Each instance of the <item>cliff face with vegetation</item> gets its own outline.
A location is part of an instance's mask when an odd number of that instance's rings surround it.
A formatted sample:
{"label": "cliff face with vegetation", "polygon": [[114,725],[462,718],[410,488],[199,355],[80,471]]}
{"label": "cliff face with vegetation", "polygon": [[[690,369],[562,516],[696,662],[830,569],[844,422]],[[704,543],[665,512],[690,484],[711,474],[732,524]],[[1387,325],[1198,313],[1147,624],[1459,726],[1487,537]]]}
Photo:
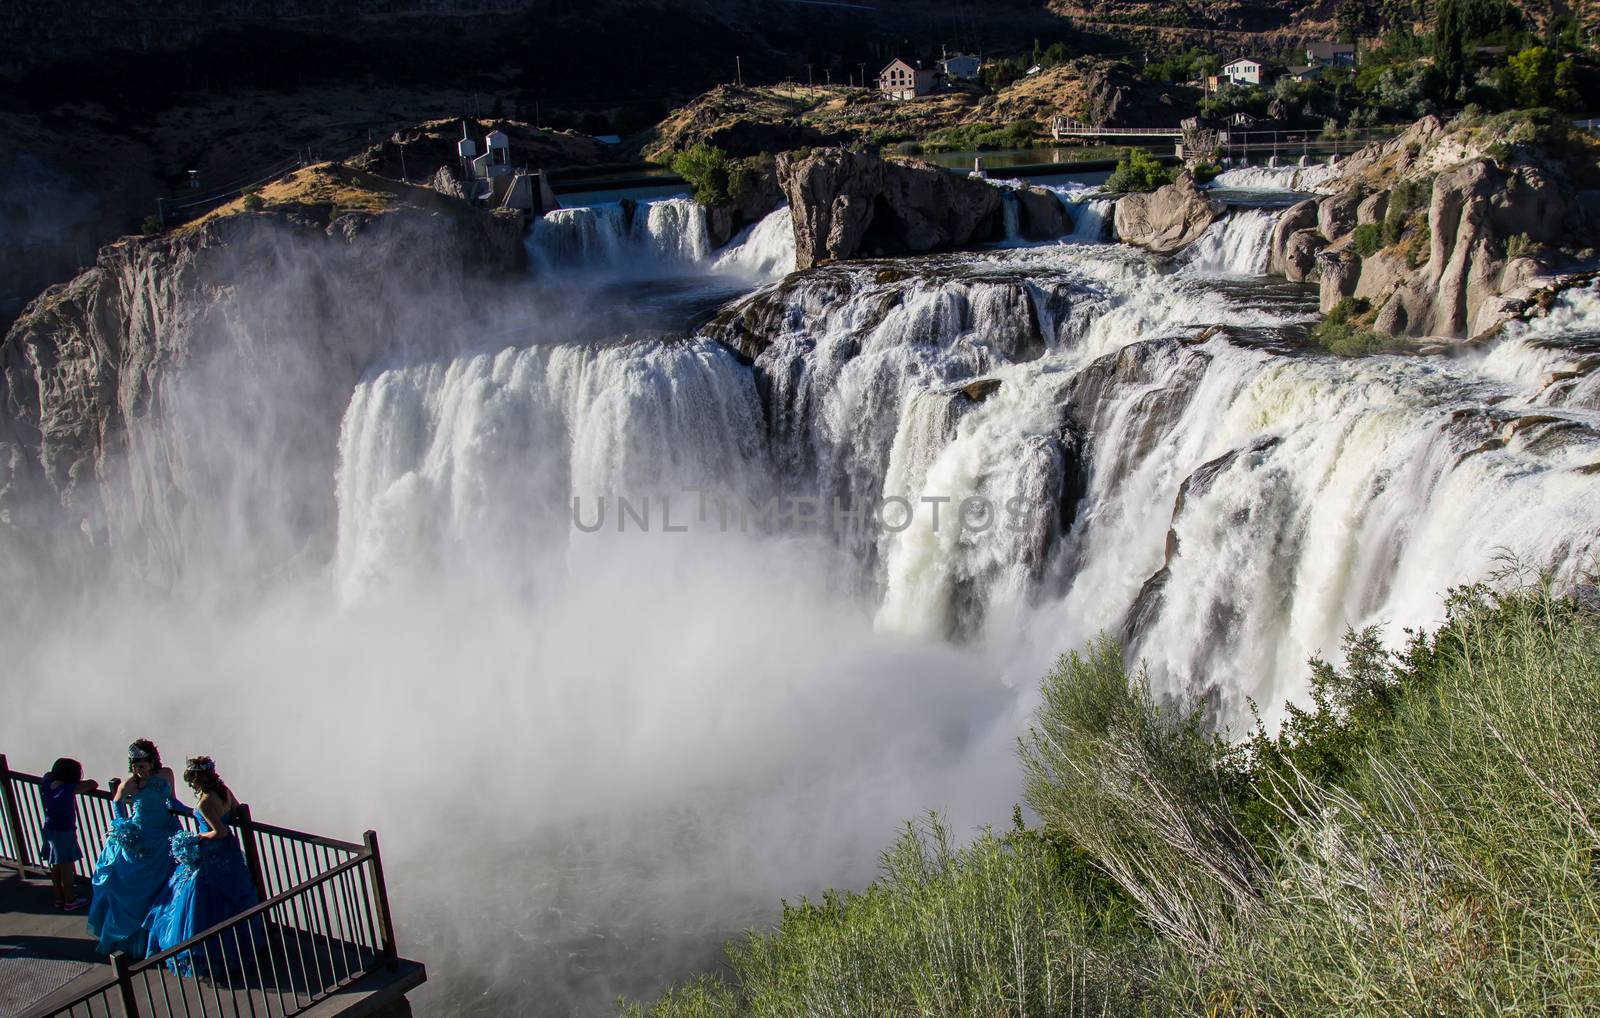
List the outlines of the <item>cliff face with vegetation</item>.
{"label": "cliff face with vegetation", "polygon": [[1492,117],[1464,116],[1448,124],[1428,116],[1395,139],[1358,152],[1314,186],[1325,196],[1299,204],[1283,217],[1274,236],[1271,265],[1288,278],[1319,283],[1324,312],[1349,299],[1361,307],[1359,323],[1381,336],[1465,339],[1495,327],[1503,318],[1501,297],[1559,270],[1600,241],[1600,145],[1557,120],[1542,123],[1525,114]]}

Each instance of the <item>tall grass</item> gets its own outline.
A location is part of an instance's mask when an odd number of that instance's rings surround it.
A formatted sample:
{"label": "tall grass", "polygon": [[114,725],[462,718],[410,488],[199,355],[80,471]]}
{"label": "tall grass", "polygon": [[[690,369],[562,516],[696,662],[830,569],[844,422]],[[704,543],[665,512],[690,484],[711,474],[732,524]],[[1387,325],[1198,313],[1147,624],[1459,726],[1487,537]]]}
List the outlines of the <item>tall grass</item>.
{"label": "tall grass", "polygon": [[729,945],[730,974],[676,988],[632,1016],[971,1015],[1576,1015],[1600,1012],[1600,613],[1540,587],[1500,595],[1480,587],[1452,594],[1444,625],[1391,655],[1372,631],[1350,634],[1343,667],[1312,662],[1312,697],[1281,726],[1231,746],[1214,737],[1205,710],[1180,710],[1158,700],[1109,640],[1063,657],[1046,680],[1034,726],[1020,743],[1029,801],[1043,827],[984,834],[957,848],[936,817],[909,826],[883,858],[883,877],[867,889],[785,907],[778,926]]}

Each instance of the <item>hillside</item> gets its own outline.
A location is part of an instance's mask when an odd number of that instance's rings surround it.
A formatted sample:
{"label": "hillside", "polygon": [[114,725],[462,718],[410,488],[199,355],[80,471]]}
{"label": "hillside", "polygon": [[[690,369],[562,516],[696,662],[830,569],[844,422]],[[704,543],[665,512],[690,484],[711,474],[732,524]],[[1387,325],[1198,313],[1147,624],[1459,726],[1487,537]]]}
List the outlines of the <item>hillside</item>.
{"label": "hillside", "polygon": [[754,87],[718,86],[669,115],[647,134],[641,150],[646,159],[661,160],[669,153],[699,143],[713,144],[737,155],[859,140],[875,144],[926,139],[945,129],[971,125],[999,125],[1031,120],[1045,127],[1056,114],[1102,125],[1174,124],[1194,112],[1195,89],[1150,81],[1129,62],[1086,56],[1022,79],[992,94],[977,86],[959,86],[911,101],[888,101],[872,90],[838,87],[809,89],[789,86]]}

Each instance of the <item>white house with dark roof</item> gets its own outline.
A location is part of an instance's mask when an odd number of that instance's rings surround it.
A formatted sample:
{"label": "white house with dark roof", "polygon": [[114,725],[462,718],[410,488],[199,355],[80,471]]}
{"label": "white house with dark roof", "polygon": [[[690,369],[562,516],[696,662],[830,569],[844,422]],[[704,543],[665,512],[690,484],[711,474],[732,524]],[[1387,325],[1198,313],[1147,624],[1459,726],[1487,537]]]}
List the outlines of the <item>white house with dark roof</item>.
{"label": "white house with dark roof", "polygon": [[904,100],[932,93],[936,81],[935,70],[915,67],[903,59],[896,58],[883,69],[878,77],[879,91],[887,98],[894,100]]}
{"label": "white house with dark roof", "polygon": [[1223,66],[1220,73],[1221,78],[1231,84],[1245,86],[1257,86],[1270,82],[1272,75],[1271,66],[1265,62],[1254,58],[1240,58]]}

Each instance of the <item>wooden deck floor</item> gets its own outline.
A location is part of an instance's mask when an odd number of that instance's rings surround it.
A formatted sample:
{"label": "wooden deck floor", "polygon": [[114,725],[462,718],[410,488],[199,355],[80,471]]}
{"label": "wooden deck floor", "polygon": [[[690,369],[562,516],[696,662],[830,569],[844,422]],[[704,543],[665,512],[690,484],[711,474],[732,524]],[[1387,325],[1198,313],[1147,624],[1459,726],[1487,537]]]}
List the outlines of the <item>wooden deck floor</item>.
{"label": "wooden deck floor", "polygon": [[[319,1018],[354,1018],[388,1007],[427,978],[421,964],[402,960],[394,970],[383,968],[357,975],[364,966],[353,962],[348,945],[290,936],[267,929],[258,960],[231,993],[207,979],[183,978],[164,970],[136,978],[136,1002],[141,1015],[250,1015],[256,1018],[299,1014]],[[0,875],[0,1018],[28,1018],[47,1013],[106,978],[110,967],[86,932],[84,911],[55,912],[47,880],[21,880],[13,870]],[[309,1005],[311,996],[330,994],[316,1005]]]}

